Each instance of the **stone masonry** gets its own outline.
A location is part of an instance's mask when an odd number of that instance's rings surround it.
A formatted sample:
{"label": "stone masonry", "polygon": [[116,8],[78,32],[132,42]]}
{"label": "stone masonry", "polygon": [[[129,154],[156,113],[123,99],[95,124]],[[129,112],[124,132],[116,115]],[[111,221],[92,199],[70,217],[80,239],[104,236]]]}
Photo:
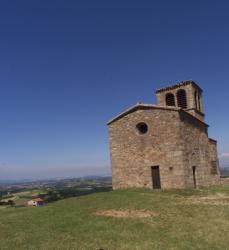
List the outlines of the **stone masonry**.
{"label": "stone masonry", "polygon": [[108,122],[110,141],[110,149],[112,172],[112,183],[113,189],[135,187],[161,188],[165,189],[170,188],[189,188],[207,186],[219,183],[220,179],[219,168],[219,163],[217,155],[217,142],[208,137],[208,125],[204,122],[204,117],[202,101],[202,90],[194,81],[187,81],[161,89],[156,91],[158,105],[146,104],[138,104],[130,108]]}

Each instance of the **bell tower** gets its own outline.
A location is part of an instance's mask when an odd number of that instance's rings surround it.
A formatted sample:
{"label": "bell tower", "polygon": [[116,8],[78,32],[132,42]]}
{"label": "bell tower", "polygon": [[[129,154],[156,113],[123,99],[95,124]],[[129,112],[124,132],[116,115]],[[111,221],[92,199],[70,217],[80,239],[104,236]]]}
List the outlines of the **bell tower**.
{"label": "bell tower", "polygon": [[202,95],[203,91],[202,90],[194,81],[190,80],[186,81],[184,81],[180,83],[160,89],[159,88],[156,92],[157,100],[159,106],[172,106],[181,108],[188,112],[197,118],[202,121],[204,121],[204,117],[202,99]]}

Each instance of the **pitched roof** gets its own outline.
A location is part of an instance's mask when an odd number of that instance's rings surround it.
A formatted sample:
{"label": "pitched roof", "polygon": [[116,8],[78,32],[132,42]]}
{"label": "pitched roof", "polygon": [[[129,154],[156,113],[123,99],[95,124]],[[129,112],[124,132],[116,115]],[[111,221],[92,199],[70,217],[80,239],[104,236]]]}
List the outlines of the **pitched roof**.
{"label": "pitched roof", "polygon": [[121,113],[115,117],[108,121],[107,125],[108,125],[117,120],[123,117],[128,114],[133,112],[139,109],[160,109],[169,110],[173,110],[177,111],[181,109],[181,108],[174,107],[162,106],[150,104],[146,104],[138,103],[137,104],[131,107],[125,111]]}
{"label": "pitched roof", "polygon": [[209,141],[216,144],[217,142],[217,140],[210,138],[209,137]]}
{"label": "pitched roof", "polygon": [[168,106],[162,106],[150,104],[146,104],[138,103],[137,104],[131,107],[125,111],[121,113],[115,117],[108,121],[107,125],[109,125],[117,120],[118,120],[123,117],[130,113],[135,112],[137,110],[142,109],[140,110],[147,109],[155,109],[168,110],[180,112],[183,112],[206,126],[208,126],[209,125],[200,120],[183,109],[178,107]]}
{"label": "pitched roof", "polygon": [[44,200],[40,198],[34,198],[36,199],[32,199],[32,201],[39,202],[44,202]]}

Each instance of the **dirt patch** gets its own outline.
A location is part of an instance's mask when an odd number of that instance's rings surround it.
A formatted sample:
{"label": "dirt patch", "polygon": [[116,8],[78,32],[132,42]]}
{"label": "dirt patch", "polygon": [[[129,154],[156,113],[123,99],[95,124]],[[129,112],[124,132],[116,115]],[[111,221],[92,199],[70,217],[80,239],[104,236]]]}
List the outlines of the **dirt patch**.
{"label": "dirt patch", "polygon": [[141,210],[127,209],[119,210],[112,209],[108,210],[100,210],[96,212],[96,215],[103,216],[111,217],[122,218],[143,218],[159,216],[159,213],[153,212],[154,211],[145,210]]}
{"label": "dirt patch", "polygon": [[201,204],[218,205],[229,205],[229,196],[225,194],[221,193],[217,193],[217,194],[201,197],[191,197],[187,200],[190,202],[194,204]]}

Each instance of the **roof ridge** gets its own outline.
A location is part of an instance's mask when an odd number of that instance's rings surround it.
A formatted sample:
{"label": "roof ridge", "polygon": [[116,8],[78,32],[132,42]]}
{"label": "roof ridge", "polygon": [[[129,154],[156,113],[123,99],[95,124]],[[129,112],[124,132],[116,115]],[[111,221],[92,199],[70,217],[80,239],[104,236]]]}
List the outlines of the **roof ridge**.
{"label": "roof ridge", "polygon": [[169,106],[161,106],[154,104],[147,104],[137,103],[136,105],[132,106],[128,109],[116,116],[107,122],[107,125],[109,125],[115,121],[118,120],[123,117],[130,113],[135,111],[140,108],[153,109],[153,108],[157,109],[168,110],[174,111],[183,112],[188,115],[194,119],[207,126],[209,126],[208,124],[203,121],[202,121],[188,112],[183,109],[179,107]]}
{"label": "roof ridge", "polygon": [[158,109],[171,110],[178,111],[182,109],[178,107],[161,106],[154,104],[149,104],[137,103],[136,105],[132,106],[126,110],[122,112],[118,115],[113,118],[107,122],[107,126],[108,125],[115,121],[124,116],[132,111],[132,112],[138,109],[139,108],[149,108],[149,109],[153,108]]}

